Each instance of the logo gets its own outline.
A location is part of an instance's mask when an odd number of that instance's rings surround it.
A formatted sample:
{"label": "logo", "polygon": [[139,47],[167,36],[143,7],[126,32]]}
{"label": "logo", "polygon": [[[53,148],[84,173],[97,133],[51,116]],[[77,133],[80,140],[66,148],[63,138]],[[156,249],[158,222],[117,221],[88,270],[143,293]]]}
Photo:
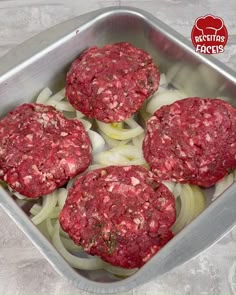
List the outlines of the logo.
{"label": "logo", "polygon": [[193,27],[191,35],[192,42],[195,47],[195,51],[199,53],[208,54],[216,54],[224,52],[224,48],[227,42],[228,38],[228,33],[226,27],[222,18],[215,16],[211,15],[208,15],[197,18]]}

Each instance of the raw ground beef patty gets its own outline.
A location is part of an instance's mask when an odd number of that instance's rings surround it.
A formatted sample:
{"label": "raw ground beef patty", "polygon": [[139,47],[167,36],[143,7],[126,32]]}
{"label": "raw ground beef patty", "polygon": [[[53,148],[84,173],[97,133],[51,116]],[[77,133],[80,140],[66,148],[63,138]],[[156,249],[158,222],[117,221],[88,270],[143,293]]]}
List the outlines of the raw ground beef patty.
{"label": "raw ground beef patty", "polygon": [[65,118],[61,112],[57,111],[54,107],[37,104],[23,104],[12,111],[4,118],[0,122],[0,179],[5,181],[16,191],[30,198],[35,198],[50,193],[59,187],[65,184],[68,180],[86,169],[90,163],[90,141],[82,124],[77,120],[69,120]]}
{"label": "raw ground beef patty", "polygon": [[157,175],[159,180],[170,180],[185,183],[189,183],[207,187],[211,186],[224,177],[227,173],[236,168],[236,110],[230,105],[222,100],[205,98],[205,99],[195,97],[184,99],[163,107],[156,111],[154,115],[147,121],[147,132],[144,140],[143,147],[144,157],[151,167],[152,171]]}
{"label": "raw ground beef patty", "polygon": [[157,67],[153,64],[151,56],[143,50],[136,48],[128,43],[115,43],[117,44],[107,45],[102,48],[93,47],[84,52],[79,58],[74,61],[67,75],[66,84],[66,96],[72,105],[87,116],[107,123],[112,122],[116,122],[124,120],[130,117],[141,108],[142,104],[150,95],[156,91],[159,85],[160,75]]}
{"label": "raw ground beef patty", "polygon": [[162,247],[171,239],[173,235],[170,229],[175,220],[175,201],[171,192],[162,184],[157,183],[154,175],[141,166],[110,166],[100,169],[94,170],[78,178],[74,185],[70,190],[64,207],[59,218],[62,228],[68,233],[75,243],[81,245],[87,253],[99,256],[106,261],[114,265],[127,268],[141,267],[146,262]]}

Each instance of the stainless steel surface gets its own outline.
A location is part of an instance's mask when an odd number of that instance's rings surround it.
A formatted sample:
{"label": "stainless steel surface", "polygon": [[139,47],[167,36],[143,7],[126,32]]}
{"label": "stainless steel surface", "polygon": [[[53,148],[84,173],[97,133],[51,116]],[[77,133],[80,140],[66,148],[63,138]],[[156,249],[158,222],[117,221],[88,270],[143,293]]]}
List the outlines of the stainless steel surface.
{"label": "stainless steel surface", "polygon": [[[176,70],[174,74],[181,73],[182,69],[188,69],[188,78],[182,83],[190,95],[210,96],[229,96],[232,100],[236,89],[236,74],[213,58],[207,58],[203,56],[198,56],[194,51],[191,44],[178,34],[151,15],[140,10],[125,8],[120,8],[105,9],[84,15],[57,26],[24,43],[0,60],[0,90],[2,107],[0,116],[22,102],[32,100],[44,86],[49,86],[55,91],[62,87],[66,71],[71,61],[86,48],[94,44],[99,45],[121,41],[128,41],[150,52],[163,73],[176,64]],[[112,293],[124,291],[143,283],[163,273],[195,256],[213,243],[225,233],[232,228],[236,221],[235,194],[236,189],[235,184],[211,205],[211,191],[208,195],[209,206],[204,213],[188,226],[170,242],[150,261],[138,272],[128,279],[116,282],[109,276],[104,277],[104,273],[84,272],[77,272],[68,265],[49,243],[37,230],[24,213],[1,188],[0,204],[39,249],[43,254],[56,269],[81,289],[99,293]],[[97,282],[100,280],[110,280],[109,283]]]}

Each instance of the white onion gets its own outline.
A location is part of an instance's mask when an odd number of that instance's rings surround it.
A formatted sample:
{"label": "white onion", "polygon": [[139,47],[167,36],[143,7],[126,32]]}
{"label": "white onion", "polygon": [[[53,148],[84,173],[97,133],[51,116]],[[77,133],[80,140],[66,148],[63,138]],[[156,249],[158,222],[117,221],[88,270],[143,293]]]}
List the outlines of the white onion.
{"label": "white onion", "polygon": [[183,67],[183,64],[180,62],[175,64],[169,68],[166,74],[167,83],[169,84],[173,84],[173,82],[175,78],[180,70],[181,67]]}
{"label": "white onion", "polygon": [[198,215],[202,212],[205,207],[205,197],[202,191],[198,188],[194,186],[191,187],[191,186],[187,184],[183,184],[185,185],[182,185],[182,190],[180,195],[181,205],[180,211],[178,216],[174,224],[171,229],[174,234],[177,234],[182,228],[188,224]]}
{"label": "white onion", "polygon": [[57,205],[49,215],[48,217],[52,219],[58,218],[61,211],[60,207],[58,206]]}
{"label": "white onion", "polygon": [[[40,213],[40,212],[43,208],[44,207],[38,204],[34,204],[30,210],[30,213],[35,216]],[[61,208],[59,207],[55,207],[48,216],[50,218],[58,218],[59,214],[61,210]]]}
{"label": "white onion", "polygon": [[174,189],[175,189],[176,183],[171,181],[162,181],[162,182],[169,190],[169,191],[173,193]]}
{"label": "white onion", "polygon": [[129,127],[134,129],[138,127],[140,127],[138,123],[133,119],[135,118],[132,118],[128,119],[124,121]]}
{"label": "white onion", "polygon": [[100,258],[96,257],[88,258],[81,258],[71,254],[71,253],[67,251],[67,250],[61,241],[59,233],[59,223],[57,222],[55,226],[54,231],[52,238],[52,242],[55,247],[58,251],[71,266],[75,268],[86,270],[98,270],[103,268],[103,262]]}
{"label": "white onion", "polygon": [[59,188],[61,189],[58,189],[58,205],[61,210],[62,210],[62,209],[64,206],[67,196],[68,192],[67,189],[63,188]]}
{"label": "white onion", "polygon": [[186,97],[186,95],[177,90],[167,90],[160,92],[156,92],[156,93],[150,100],[147,105],[146,110],[148,113],[152,114],[157,110],[162,107],[162,106],[171,104],[178,100],[182,99]]}
{"label": "white onion", "polygon": [[90,171],[103,168],[108,165],[95,164],[91,164],[93,165],[90,165],[86,171]]}
{"label": "white onion", "polygon": [[138,136],[133,138],[132,141],[133,145],[141,149],[142,147],[143,142],[145,135],[143,134],[145,133],[141,134]]}
{"label": "white onion", "polygon": [[94,156],[94,161],[103,165],[142,165],[146,163],[143,157],[142,150],[132,145],[122,145],[124,146],[119,146],[114,148],[107,151],[102,152],[95,155]]}
{"label": "white onion", "polygon": [[162,73],[160,76],[159,88],[161,86],[163,86],[167,84],[167,82],[166,75]]}
{"label": "white onion", "polygon": [[74,243],[73,240],[69,239],[70,238],[60,237],[62,243],[67,250],[71,252],[77,252],[77,253],[82,250],[82,247],[79,246]]}
{"label": "white onion", "polygon": [[76,177],[74,178],[69,180],[69,181],[66,186],[67,192],[69,189],[69,187],[70,189],[73,185],[76,179]]}
{"label": "white onion", "polygon": [[[193,69],[192,67],[188,65],[183,63],[184,62],[179,62],[173,66],[168,70],[166,75],[167,83],[170,84],[171,84],[176,88],[180,90],[182,90],[186,89],[186,84],[188,87],[189,83],[189,78],[192,74],[193,73]],[[189,95],[188,91],[187,94]]]}
{"label": "white onion", "polygon": [[[157,93],[158,91],[159,93],[167,90],[167,88],[165,87],[159,86],[158,89]],[[154,94],[155,96],[155,93]]]}
{"label": "white onion", "polygon": [[86,131],[89,131],[92,126],[91,122],[87,120],[81,118],[79,119],[80,121],[83,125]]}
{"label": "white onion", "polygon": [[37,227],[44,236],[50,241],[51,239],[50,235],[47,228],[46,221],[45,219],[44,221],[37,225],[36,225]]}
{"label": "white onion", "polygon": [[64,99],[65,97],[65,88],[62,89],[58,92],[50,97],[47,102],[48,105],[49,103],[50,105],[51,101],[56,102],[58,102]]}
{"label": "white onion", "polygon": [[61,237],[66,237],[64,238],[70,239],[69,235],[59,226],[59,233]]}
{"label": "white onion", "polygon": [[105,141],[108,146],[112,148],[112,147],[116,147],[118,146],[127,144],[130,140],[129,139],[127,140],[119,140],[113,139],[108,136],[100,130],[99,131],[99,132]]}
{"label": "white onion", "polygon": [[30,213],[35,216],[36,215],[42,210],[42,206],[36,203],[37,204],[34,204],[30,210]]}
{"label": "white onion", "polygon": [[173,193],[176,198],[181,195],[182,189],[182,185],[180,183],[176,183],[175,187],[174,188]]}
{"label": "white onion", "polygon": [[51,99],[49,99],[51,100],[47,102],[47,105],[50,105],[56,108],[57,110],[71,112],[75,112],[75,110],[69,102],[65,101],[58,101]]}
{"label": "white onion", "polygon": [[[130,139],[139,135],[144,132],[143,128],[136,123],[135,126],[135,128],[127,129],[118,127],[113,124],[108,124],[98,121],[97,122],[98,126],[101,131],[111,138],[119,140],[125,140]],[[126,120],[126,121],[129,126],[135,122],[133,119],[133,122],[130,118],[130,120]]]}
{"label": "white onion", "polygon": [[115,153],[109,151],[105,151],[95,155],[94,158],[94,162],[99,163],[106,166],[113,165],[129,165],[130,162],[126,157],[119,154],[115,154]]}
{"label": "white onion", "polygon": [[105,145],[105,141],[102,137],[101,135],[96,132],[92,130],[89,130],[88,133],[92,146],[93,153],[97,153],[102,151],[104,149]]}
{"label": "white onion", "polygon": [[54,226],[52,224],[51,218],[47,218],[46,221],[46,225],[48,233],[50,237],[50,240],[52,236],[54,231]]}
{"label": "white onion", "polygon": [[104,261],[103,268],[103,269],[115,275],[122,276],[127,276],[127,277],[132,275],[139,270],[138,269],[138,268],[131,269],[127,269],[115,266],[112,265],[105,262]]}
{"label": "white onion", "polygon": [[85,118],[85,115],[79,111],[77,109],[76,112],[76,117],[79,119],[83,118],[84,116]]}
{"label": "white onion", "polygon": [[[139,112],[141,118],[143,122],[142,121],[143,125],[146,125],[146,121],[151,117],[151,114],[147,112],[146,108],[148,104],[148,100],[146,103],[144,103]],[[149,99],[149,101],[151,100],[153,96]]]}
{"label": "white onion", "polygon": [[8,187],[8,188],[12,195],[13,195],[19,199],[20,200],[25,200],[26,199],[30,200],[32,199],[28,198],[25,196],[15,191],[9,186]]}
{"label": "white onion", "polygon": [[36,101],[36,103],[45,104],[48,100],[52,93],[52,91],[48,88],[44,88],[40,93],[37,98]]}
{"label": "white onion", "polygon": [[52,192],[54,193],[47,195],[43,197],[43,204],[42,209],[38,214],[31,218],[32,222],[37,225],[46,219],[47,219],[54,209],[58,201],[56,192]]}
{"label": "white onion", "polygon": [[214,200],[222,194],[227,188],[233,184],[234,180],[234,174],[232,173],[228,175],[223,178],[223,179],[216,183],[215,187],[215,191],[213,196],[212,201]]}
{"label": "white onion", "polygon": [[196,217],[205,209],[206,205],[206,201],[205,196],[202,190],[197,186],[191,186],[194,195],[195,203],[195,210],[194,214],[193,219]]}

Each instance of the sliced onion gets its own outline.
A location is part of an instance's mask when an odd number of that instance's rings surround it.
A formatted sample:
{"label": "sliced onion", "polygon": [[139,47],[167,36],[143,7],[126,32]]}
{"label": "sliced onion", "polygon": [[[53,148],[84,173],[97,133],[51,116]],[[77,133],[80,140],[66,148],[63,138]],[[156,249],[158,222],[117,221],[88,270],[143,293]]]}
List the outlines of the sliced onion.
{"label": "sliced onion", "polygon": [[57,220],[61,211],[60,207],[58,206],[56,206],[50,214],[49,217],[50,218],[54,219],[57,218]]}
{"label": "sliced onion", "polygon": [[171,229],[174,234],[176,234],[186,225],[193,219],[194,213],[195,200],[194,199],[193,193],[190,186],[188,184],[184,184],[182,190],[180,197],[181,201],[181,207],[179,215],[176,220],[176,221],[172,227]]}
{"label": "sliced onion", "polygon": [[68,190],[64,188],[60,188],[58,191],[58,204],[61,211],[62,209],[63,208],[68,194]]}
{"label": "sliced onion", "polygon": [[146,109],[147,112],[151,114],[154,114],[155,111],[162,107],[162,106],[171,104],[178,100],[182,99],[187,96],[186,95],[177,90],[167,90],[160,92],[156,92],[156,94],[152,96],[152,97],[148,103]]}
{"label": "sliced onion", "polygon": [[176,199],[181,195],[182,189],[182,185],[179,183],[174,182],[170,181],[162,181],[162,182],[169,190],[174,195]]}
{"label": "sliced onion", "polygon": [[142,149],[142,146],[145,135],[143,134],[145,133],[141,134],[138,136],[133,138],[132,141],[133,145],[141,149]]}
{"label": "sliced onion", "polygon": [[105,141],[108,146],[111,147],[116,147],[118,146],[127,144],[130,140],[129,139],[127,140],[119,140],[113,139],[108,136],[100,130],[99,131],[99,132]]}
{"label": "sliced onion", "polygon": [[8,185],[4,183],[3,186],[4,187],[6,186],[8,188],[12,195],[13,195],[19,199],[20,200],[30,200],[28,201],[32,200],[32,199],[25,196],[15,191]]}
{"label": "sliced onion", "polygon": [[108,165],[94,164],[92,165],[90,165],[86,171],[90,171],[103,168],[107,166]]}
{"label": "sliced onion", "polygon": [[60,227],[59,228],[59,232],[60,236],[64,237],[68,239],[70,239],[69,235]]}
{"label": "sliced onion", "polygon": [[76,117],[79,119],[83,118],[86,116],[84,114],[77,110],[76,111]]}
{"label": "sliced onion", "polygon": [[86,131],[90,130],[90,129],[92,126],[91,122],[87,120],[81,118],[79,119],[80,121],[83,125]]}
{"label": "sliced onion", "polygon": [[130,119],[125,121],[129,126],[131,125],[136,127],[131,127],[131,129],[120,128],[113,125],[115,124],[108,124],[101,122],[97,121],[98,126],[101,131],[111,138],[119,140],[125,140],[130,139],[139,135],[144,132],[143,128],[136,123],[135,121]]}
{"label": "sliced onion", "polygon": [[27,204],[28,204],[28,201],[30,200],[26,199],[18,199],[18,197],[15,201],[18,205],[18,206],[22,208]]}
{"label": "sliced onion", "polygon": [[46,225],[48,233],[50,237],[51,240],[54,230],[54,226],[53,226],[51,218],[47,218],[46,221]]}
{"label": "sliced onion", "polygon": [[30,210],[30,213],[35,216],[35,215],[40,214],[38,213],[42,210],[42,206],[36,203],[37,204],[34,204]]}
{"label": "sliced onion", "polygon": [[204,210],[206,205],[205,198],[205,196],[203,192],[199,187],[195,186],[191,186],[187,184],[185,184],[180,187],[182,187],[181,194],[180,193],[181,206],[180,211],[175,223],[172,227],[172,233],[177,234],[182,228],[188,224]]}
{"label": "sliced onion", "polygon": [[124,156],[123,156],[120,154],[115,154],[109,150],[109,151],[102,152],[94,156],[94,162],[96,162],[106,166],[113,165],[129,165],[130,161]]}
{"label": "sliced onion", "polygon": [[[158,90],[159,93],[167,90],[167,88],[165,87],[160,86],[159,85]],[[155,94],[155,93],[154,92],[154,94]]]}
{"label": "sliced onion", "polygon": [[215,188],[215,190],[212,200],[213,201],[218,197],[229,187],[233,184],[234,180],[234,174],[232,173],[228,175],[223,178],[223,179],[216,183]]}
{"label": "sliced onion", "polygon": [[58,102],[64,99],[65,97],[65,88],[62,89],[58,92],[50,97],[47,102],[47,104],[50,104],[52,100],[52,102]]}
{"label": "sliced onion", "polygon": [[206,206],[206,201],[205,196],[202,190],[197,186],[191,186],[194,195],[195,203],[195,210],[193,218],[197,217],[205,208]]}
{"label": "sliced onion", "polygon": [[[43,207],[41,205],[37,204],[35,204],[35,206],[34,204],[30,210],[30,213],[35,216],[38,214],[39,214]],[[59,214],[61,210],[61,208],[59,207],[55,207],[51,213],[49,214],[49,218],[58,218]]]}
{"label": "sliced onion", "polygon": [[92,146],[93,153],[97,153],[102,151],[104,149],[105,145],[105,141],[102,137],[101,135],[96,132],[92,130],[89,130],[88,133]]}
{"label": "sliced onion", "polygon": [[75,268],[86,270],[98,270],[103,268],[103,262],[100,258],[96,257],[88,258],[81,258],[71,254],[71,253],[67,251],[60,238],[59,231],[59,223],[57,222],[55,226],[54,231],[52,238],[52,242],[55,247],[58,251],[71,266]]}
{"label": "sliced onion", "polygon": [[45,104],[48,100],[52,93],[52,91],[48,88],[44,88],[40,93],[37,98],[36,101],[36,103]]}
{"label": "sliced onion", "polygon": [[167,82],[166,75],[162,73],[160,76],[159,88],[161,86],[163,86],[167,84]]}
{"label": "sliced onion", "polygon": [[47,105],[50,105],[56,108],[57,110],[71,112],[75,112],[75,109],[71,106],[73,105],[68,104],[70,103],[66,101],[58,101],[51,99],[49,99],[51,100],[47,102]]}
{"label": "sliced onion", "polygon": [[168,85],[169,84],[171,84],[178,89],[182,90],[186,88],[186,84],[189,84],[188,78],[189,80],[189,78],[192,74],[194,70],[191,66],[188,65],[183,63],[184,62],[180,62],[176,64],[169,69],[166,75]]}
{"label": "sliced onion", "polygon": [[131,269],[127,269],[115,266],[112,265],[105,262],[104,261],[103,268],[103,269],[115,275],[128,277],[129,276],[133,275],[134,273],[138,271],[138,268]]}
{"label": "sliced onion", "polygon": [[54,193],[47,195],[43,197],[43,204],[42,209],[38,214],[31,218],[32,222],[36,225],[40,223],[49,217],[52,212],[54,209],[58,201],[56,192],[52,192]]}
{"label": "sliced onion", "polygon": [[141,149],[131,145],[122,145],[124,146],[119,146],[114,148],[107,151],[102,152],[95,155],[94,156],[94,161],[103,165],[142,165],[146,163],[143,157],[142,151]]}
{"label": "sliced onion", "polygon": [[176,183],[171,181],[162,181],[162,182],[169,190],[169,191],[173,193],[174,189],[175,189]]}
{"label": "sliced onion", "polygon": [[[151,117],[151,114],[147,112],[146,108],[148,104],[148,102],[144,104],[141,108],[139,112],[139,113],[141,117],[142,126],[145,126],[146,125],[146,121]],[[150,100],[152,99],[151,97]]]}
{"label": "sliced onion", "polygon": [[176,198],[180,196],[182,191],[182,185],[180,183],[176,183],[175,187],[174,188],[173,193]]}
{"label": "sliced onion", "polygon": [[81,247],[77,245],[70,239],[64,237],[60,237],[62,243],[67,250],[71,252],[78,252],[84,249],[81,248],[83,247]]}
{"label": "sliced onion", "polygon": [[136,121],[135,122],[134,118],[131,118],[124,121],[130,128],[135,128],[140,127]]}
{"label": "sliced onion", "polygon": [[26,197],[17,192],[12,193],[15,195],[13,196],[15,196],[19,199],[23,200],[24,199],[30,199]]}
{"label": "sliced onion", "polygon": [[50,241],[51,239],[50,235],[47,228],[46,221],[45,219],[44,221],[37,225],[36,225],[37,227],[44,236]]}
{"label": "sliced onion", "polygon": [[69,187],[70,189],[73,185],[77,177],[76,177],[72,179],[67,183],[66,188],[68,192],[69,189]]}

